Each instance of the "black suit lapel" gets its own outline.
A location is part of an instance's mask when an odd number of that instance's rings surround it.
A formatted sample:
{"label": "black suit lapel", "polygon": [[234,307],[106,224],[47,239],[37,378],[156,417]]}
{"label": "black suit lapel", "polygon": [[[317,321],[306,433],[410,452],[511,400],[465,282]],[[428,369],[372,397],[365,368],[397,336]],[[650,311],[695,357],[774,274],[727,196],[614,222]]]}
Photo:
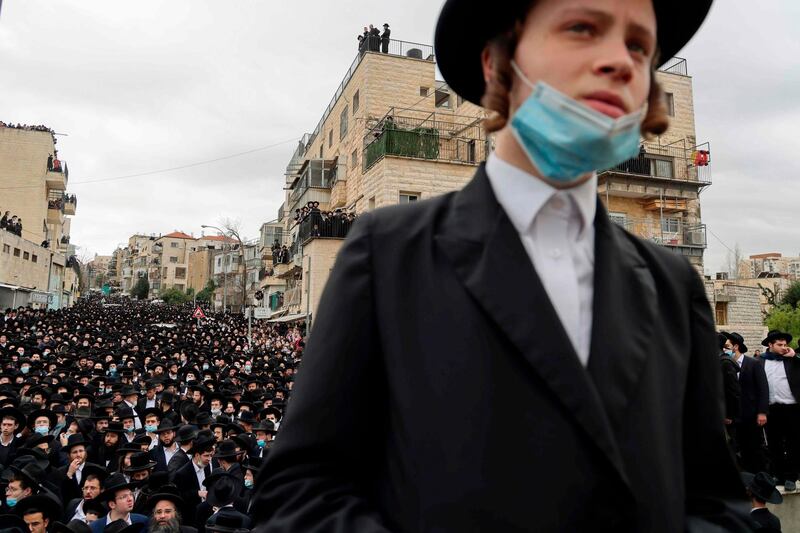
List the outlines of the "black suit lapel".
{"label": "black suit lapel", "polygon": [[653,336],[653,326],[656,321],[657,293],[653,277],[632,241],[613,225],[599,199],[595,221],[595,257],[593,317],[591,349],[588,368],[613,428],[618,431],[625,419],[624,414],[636,389],[649,352]]}
{"label": "black suit lapel", "polygon": [[[459,279],[495,324],[513,343],[534,371],[540,375],[558,400],[564,405],[588,435],[588,442],[594,443],[608,459],[623,481],[627,482],[620,455],[598,391],[588,373],[581,364],[513,225],[497,202],[482,166],[473,180],[453,198],[450,212],[436,237],[436,242],[452,265]],[[553,355],[553,346],[564,348],[557,356]]]}

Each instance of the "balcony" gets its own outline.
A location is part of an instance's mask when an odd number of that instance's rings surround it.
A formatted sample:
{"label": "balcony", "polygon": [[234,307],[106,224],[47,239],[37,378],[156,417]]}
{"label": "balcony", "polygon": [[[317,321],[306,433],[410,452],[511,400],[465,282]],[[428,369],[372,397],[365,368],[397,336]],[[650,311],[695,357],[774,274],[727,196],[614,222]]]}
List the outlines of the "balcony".
{"label": "balcony", "polygon": [[54,224],[59,224],[63,223],[64,205],[60,198],[55,200],[48,200],[47,218],[47,222]]}
{"label": "balcony", "polygon": [[66,195],[64,198],[64,214],[74,216],[76,212],[77,200],[76,195]]}
{"label": "balcony", "polygon": [[479,165],[486,157],[486,144],[480,118],[444,114],[428,113],[408,109],[404,110],[392,108],[383,118],[368,125],[368,131],[364,138],[363,165],[364,172],[386,156],[431,160],[472,165]]}
{"label": "balcony", "polygon": [[66,162],[56,159],[54,160],[49,160],[46,175],[46,185],[48,189],[66,190],[68,179],[68,172]]}
{"label": "balcony", "polygon": [[301,167],[298,176],[291,185],[292,192],[289,199],[289,211],[290,217],[295,208],[305,204],[309,201],[316,201],[326,204],[329,200],[331,185],[335,178],[336,160],[311,159],[305,161]]}
{"label": "balcony", "polygon": [[600,192],[613,196],[645,198],[658,197],[666,193],[670,196],[678,196],[684,199],[696,199],[700,191],[711,184],[711,173],[710,169],[711,155],[709,143],[696,146],[689,146],[685,139],[668,145],[645,142],[641,144],[639,155],[611,168],[598,172]]}
{"label": "balcony", "polygon": [[650,219],[620,218],[612,216],[612,220],[623,227],[631,233],[641,238],[678,251],[688,256],[702,256],[703,250],[707,247],[706,230],[706,224],[687,225],[679,218],[654,218]]}

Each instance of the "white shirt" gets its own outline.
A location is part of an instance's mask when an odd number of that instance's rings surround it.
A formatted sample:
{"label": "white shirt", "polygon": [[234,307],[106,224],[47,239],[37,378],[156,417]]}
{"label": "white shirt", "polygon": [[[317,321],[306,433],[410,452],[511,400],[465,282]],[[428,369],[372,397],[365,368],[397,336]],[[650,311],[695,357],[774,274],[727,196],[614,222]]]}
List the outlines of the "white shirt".
{"label": "white shirt", "polygon": [[79,465],[76,470],[75,475],[75,480],[79,486],[81,482],[82,478],[82,472],[84,465],[85,467],[85,462]]}
{"label": "white shirt", "polygon": [[136,410],[136,405],[130,403],[125,400],[124,403],[128,405],[131,409],[133,413],[134,417],[134,425],[135,429],[140,429],[143,427],[140,419]]}
{"label": "white shirt", "polygon": [[86,516],[83,510],[83,504],[85,500],[81,499],[80,503],[78,505],[74,514],[70,520],[76,520],[85,521]]}
{"label": "white shirt", "polygon": [[195,469],[198,482],[199,490],[203,490],[203,482],[205,479],[205,468],[198,465],[192,460],[192,465],[193,463]]}
{"label": "white shirt", "polygon": [[166,447],[163,447],[166,462],[168,465],[171,459],[177,452],[179,448],[176,443],[173,443],[171,449]]}
{"label": "white shirt", "polygon": [[555,189],[540,179],[504,161],[493,152],[487,160],[486,171],[496,197],[520,236],[522,243],[583,366],[588,362],[591,340],[594,268],[594,251],[597,178],[596,174],[580,186],[561,190]]}
{"label": "white shirt", "polygon": [[769,386],[769,404],[795,404],[796,400],[791,391],[786,374],[783,360],[771,360],[765,359],[764,361],[766,374]]}

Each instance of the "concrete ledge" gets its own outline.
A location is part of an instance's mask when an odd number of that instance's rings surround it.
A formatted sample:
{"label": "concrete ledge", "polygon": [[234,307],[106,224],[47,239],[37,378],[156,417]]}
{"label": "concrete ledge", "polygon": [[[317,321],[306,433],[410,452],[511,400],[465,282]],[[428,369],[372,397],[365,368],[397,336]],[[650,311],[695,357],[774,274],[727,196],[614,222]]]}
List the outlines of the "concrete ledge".
{"label": "concrete ledge", "polygon": [[800,531],[800,491],[788,493],[784,491],[782,486],[777,486],[783,497],[783,503],[779,505],[767,504],[770,511],[780,518],[783,531]]}

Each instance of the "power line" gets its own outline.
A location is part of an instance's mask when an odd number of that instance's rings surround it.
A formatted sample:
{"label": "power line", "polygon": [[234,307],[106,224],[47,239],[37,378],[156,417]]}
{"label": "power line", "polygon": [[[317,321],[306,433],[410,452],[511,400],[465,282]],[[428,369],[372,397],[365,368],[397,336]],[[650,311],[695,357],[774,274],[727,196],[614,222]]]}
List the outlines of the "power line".
{"label": "power line", "polygon": [[709,228],[707,228],[707,230],[729,251],[734,254],[736,254],[736,252],[732,249],[713,232],[714,231]]}
{"label": "power line", "polygon": [[[127,179],[146,176],[190,168],[239,157],[253,153],[277,147],[292,142],[296,142],[299,138],[296,137],[280,142],[249,150],[212,159],[200,161],[179,166],[138,173],[116,176],[100,178],[91,178],[81,181],[69,183],[69,185],[78,185]],[[40,188],[40,185],[21,186],[15,187],[0,187],[0,190],[12,190],[32,188]]]}

